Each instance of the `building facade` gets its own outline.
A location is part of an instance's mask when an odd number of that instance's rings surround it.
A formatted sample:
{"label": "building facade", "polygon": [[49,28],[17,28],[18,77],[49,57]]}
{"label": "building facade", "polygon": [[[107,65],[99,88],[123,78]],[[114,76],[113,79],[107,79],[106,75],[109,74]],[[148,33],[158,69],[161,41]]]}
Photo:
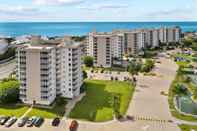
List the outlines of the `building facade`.
{"label": "building facade", "polygon": [[17,63],[17,79],[21,82],[20,89],[20,98],[22,102],[29,104],[37,104],[50,105],[55,99],[57,95],[61,95],[63,97],[69,98],[73,98],[80,94],[80,88],[83,83],[82,72],[81,65],[82,67],[81,54],[81,49],[79,43],[72,43],[71,41],[67,41],[57,42],[37,40],[32,42],[34,43],[29,43],[18,47],[16,55]]}
{"label": "building facade", "polygon": [[181,29],[178,27],[174,27],[170,28],[162,27],[163,28],[153,29],[148,29],[128,30],[116,30],[112,32],[107,33],[93,32],[89,33],[88,37],[87,46],[87,55],[92,56],[94,59],[94,66],[111,67],[113,62],[115,59],[121,61],[123,57],[124,54],[131,55],[136,55],[142,51],[142,49],[159,47],[161,42],[162,43],[166,43],[164,44],[179,42],[181,34]]}
{"label": "building facade", "polygon": [[107,33],[103,33],[91,32],[90,34],[89,32],[88,49],[88,55],[93,57],[94,59],[94,66],[103,67],[111,67],[112,62],[111,47],[111,39],[112,41],[111,37],[112,35]]}

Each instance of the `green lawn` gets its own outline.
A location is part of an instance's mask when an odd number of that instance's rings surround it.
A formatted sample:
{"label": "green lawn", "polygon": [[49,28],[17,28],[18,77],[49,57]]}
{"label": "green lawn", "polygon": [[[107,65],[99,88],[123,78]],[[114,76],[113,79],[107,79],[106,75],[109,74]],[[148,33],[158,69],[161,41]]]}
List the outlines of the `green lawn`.
{"label": "green lawn", "polygon": [[30,117],[33,116],[37,116],[45,118],[47,118],[51,119],[57,117],[63,117],[65,112],[65,108],[66,102],[65,104],[57,105],[55,105],[52,109],[40,108],[34,108],[26,115]]}
{"label": "green lawn", "polygon": [[197,126],[185,125],[183,124],[178,126],[180,127],[182,131],[191,131],[193,129],[195,131],[197,131]]}
{"label": "green lawn", "polygon": [[30,107],[25,106],[11,105],[0,105],[0,115],[12,116],[13,115],[17,117],[19,117],[23,115],[28,109]]}
{"label": "green lawn", "polygon": [[70,115],[71,118],[75,118],[93,121],[99,122],[104,121],[112,120],[113,118],[113,110],[114,112],[113,105],[113,99],[114,94],[119,94],[120,98],[120,106],[119,110],[120,114],[124,115],[126,112],[133,93],[134,91],[134,87],[132,87],[130,83],[126,82],[103,81],[98,80],[87,80],[86,82],[85,80],[86,92],[86,96],[79,102],[71,112]]}

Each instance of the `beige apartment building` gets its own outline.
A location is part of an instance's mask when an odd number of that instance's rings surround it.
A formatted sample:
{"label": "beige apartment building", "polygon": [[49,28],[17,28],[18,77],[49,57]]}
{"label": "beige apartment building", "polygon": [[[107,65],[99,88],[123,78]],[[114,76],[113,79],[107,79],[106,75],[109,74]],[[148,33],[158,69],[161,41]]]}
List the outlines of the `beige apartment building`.
{"label": "beige apartment building", "polygon": [[153,29],[147,29],[127,30],[115,30],[111,32],[106,33],[94,32],[89,33],[88,37],[87,46],[87,55],[94,57],[94,66],[111,67],[113,62],[114,62],[114,58],[119,60],[120,61],[119,65],[120,64],[124,54],[133,55],[140,53],[143,49],[150,48],[158,47],[160,43],[167,43],[165,44],[172,42],[179,42],[181,34],[181,29],[178,27],[174,27],[170,28],[162,27],[163,28]]}
{"label": "beige apartment building", "polygon": [[20,98],[22,102],[29,104],[37,104],[50,105],[55,99],[57,95],[60,95],[67,98],[74,98],[80,94],[80,89],[83,83],[82,70],[81,51],[80,44],[69,41],[60,40],[54,41],[46,41],[38,39],[33,39],[31,42],[24,45],[18,46],[16,55],[17,63],[17,79],[21,82],[20,89]]}
{"label": "beige apartment building", "polygon": [[178,27],[166,28],[168,27],[163,27],[159,29],[159,38],[160,42],[165,43],[175,42],[179,42],[181,35],[181,29]]}

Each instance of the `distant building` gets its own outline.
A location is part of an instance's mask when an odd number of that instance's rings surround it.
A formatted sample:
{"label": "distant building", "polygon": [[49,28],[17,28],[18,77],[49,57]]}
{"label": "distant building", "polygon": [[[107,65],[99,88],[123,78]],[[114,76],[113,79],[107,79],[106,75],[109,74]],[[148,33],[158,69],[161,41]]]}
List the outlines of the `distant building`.
{"label": "distant building", "polygon": [[162,43],[167,43],[165,44],[179,42],[181,37],[181,29],[178,27],[166,28],[168,27],[161,27],[163,28],[155,29],[147,29],[127,30],[115,30],[112,32],[103,32],[105,33],[100,32],[96,32],[96,31],[89,33],[88,37],[87,46],[87,55],[94,57],[94,66],[111,67],[113,63],[115,60],[119,60],[121,65],[121,62],[124,54],[131,55],[136,55],[141,52],[144,50],[142,49],[159,47],[161,42]]}
{"label": "distant building", "polygon": [[175,42],[179,42],[181,35],[181,29],[179,27],[169,28],[163,27],[159,29],[159,38],[160,42],[165,43]]}
{"label": "distant building", "polygon": [[76,43],[72,41],[66,40],[59,41],[57,40],[43,40],[38,38],[40,37],[35,37],[29,42],[24,45],[18,46],[16,55],[17,63],[17,79],[21,82],[20,89],[20,98],[24,103],[31,104],[37,104],[50,105],[55,99],[57,95],[60,95],[67,98],[74,98],[80,94],[80,88],[83,83],[82,69],[81,52],[81,48],[80,43]]}
{"label": "distant building", "polygon": [[5,53],[8,49],[8,42],[6,40],[2,39],[0,39],[0,55]]}
{"label": "distant building", "polygon": [[112,54],[111,56],[112,50],[112,45],[111,47],[112,41],[111,42],[112,38],[112,34],[110,33],[103,33],[91,32],[90,34],[89,32],[88,51],[88,55],[94,57],[94,66],[105,67],[111,67],[112,63]]}

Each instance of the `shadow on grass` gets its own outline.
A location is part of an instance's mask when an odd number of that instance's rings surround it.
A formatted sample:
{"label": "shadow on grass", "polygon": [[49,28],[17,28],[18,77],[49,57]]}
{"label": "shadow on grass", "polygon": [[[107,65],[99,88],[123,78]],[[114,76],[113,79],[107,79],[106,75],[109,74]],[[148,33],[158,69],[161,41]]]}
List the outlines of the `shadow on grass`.
{"label": "shadow on grass", "polygon": [[[87,90],[86,95],[81,101],[77,103],[75,107],[70,114],[71,119],[72,118],[76,118],[88,120],[93,121],[97,121],[97,118],[95,117],[100,117],[96,115],[101,111],[101,110],[106,109],[105,111],[100,114],[100,115],[104,115],[106,119],[110,119],[113,117],[111,116],[105,116],[106,115],[110,115],[110,110],[112,110],[112,97],[113,97],[112,93],[109,92],[105,90],[106,86],[106,84],[99,83],[92,81],[85,84],[86,90]],[[106,113],[107,114],[102,114],[102,113]],[[104,119],[103,121],[105,121]]]}
{"label": "shadow on grass", "polygon": [[4,105],[0,105],[0,108],[3,109],[19,109],[24,107],[25,106],[12,104],[6,105],[2,104]]}

